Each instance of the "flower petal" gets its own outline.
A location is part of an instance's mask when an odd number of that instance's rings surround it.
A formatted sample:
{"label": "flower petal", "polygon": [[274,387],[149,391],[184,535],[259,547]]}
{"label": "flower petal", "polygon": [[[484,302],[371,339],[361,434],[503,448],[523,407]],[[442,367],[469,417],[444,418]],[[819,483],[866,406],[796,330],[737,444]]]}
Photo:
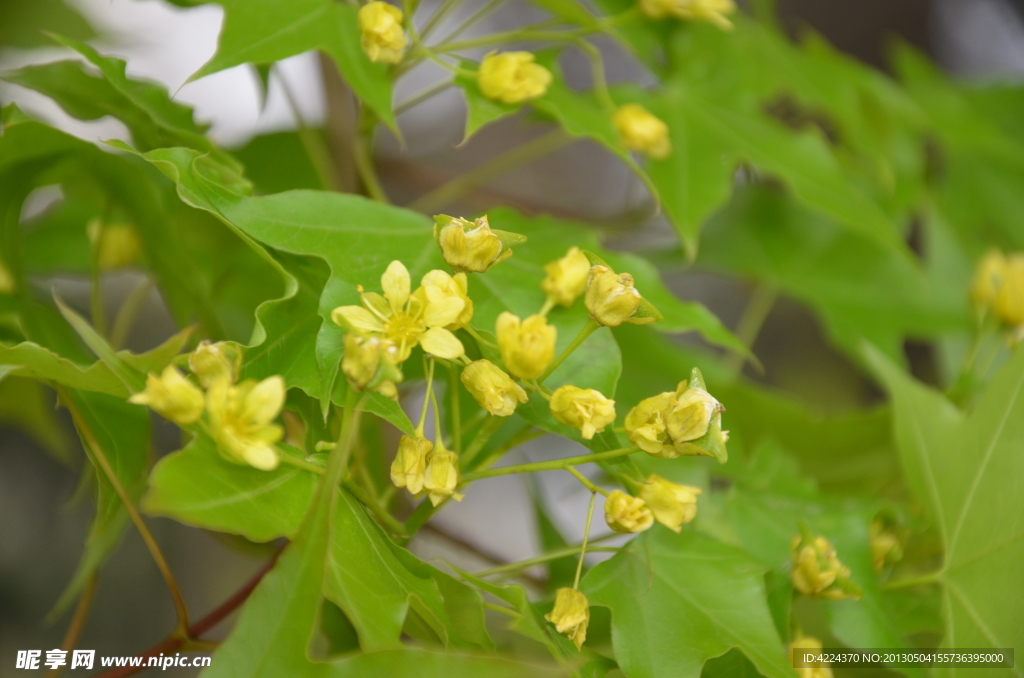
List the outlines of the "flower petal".
{"label": "flower petal", "polygon": [[459,297],[449,296],[429,303],[425,311],[424,318],[425,324],[429,327],[443,327],[454,323],[457,319],[462,311],[465,307],[465,300]]}
{"label": "flower petal", "polygon": [[449,331],[438,327],[430,329],[420,337],[420,344],[426,352],[440,358],[451,360],[458,358],[464,354],[464,347],[456,336]]}
{"label": "flower petal", "polygon": [[379,333],[383,331],[383,322],[362,306],[342,306],[333,310],[331,316],[333,321],[340,326],[353,330],[361,332],[374,333]]}
{"label": "flower petal", "polygon": [[410,275],[406,267],[399,260],[394,260],[389,265],[381,279],[382,288],[393,309],[397,310],[403,307],[408,299],[411,287]]}

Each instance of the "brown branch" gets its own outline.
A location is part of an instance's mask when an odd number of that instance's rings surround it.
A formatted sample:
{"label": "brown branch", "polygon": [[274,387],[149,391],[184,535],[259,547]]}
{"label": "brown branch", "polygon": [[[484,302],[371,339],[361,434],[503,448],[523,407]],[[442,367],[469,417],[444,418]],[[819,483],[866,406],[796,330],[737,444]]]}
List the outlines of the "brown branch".
{"label": "brown branch", "polygon": [[[70,652],[77,642],[89,613],[95,594],[98,580],[97,573],[93,572],[85,586],[80,597],[70,624],[60,647],[66,652]],[[46,678],[57,678],[67,664],[51,669],[48,673]]]}
{"label": "brown branch", "polygon": [[[284,549],[282,548],[249,580],[221,605],[194,624],[188,629],[190,638],[197,638],[215,626],[245,602],[263,578],[273,567]],[[172,635],[164,640],[148,649],[140,655],[145,658],[178,651],[186,644],[183,639]],[[118,667],[99,674],[94,678],[121,678],[135,674],[149,667],[144,665],[135,667]]]}

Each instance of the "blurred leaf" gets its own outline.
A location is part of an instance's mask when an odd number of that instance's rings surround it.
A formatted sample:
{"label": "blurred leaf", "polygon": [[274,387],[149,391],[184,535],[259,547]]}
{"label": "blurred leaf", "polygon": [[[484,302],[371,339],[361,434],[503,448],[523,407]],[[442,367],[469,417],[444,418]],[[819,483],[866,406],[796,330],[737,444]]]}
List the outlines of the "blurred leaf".
{"label": "blurred leaf", "polygon": [[901,458],[909,485],[940,532],[945,547],[944,566],[936,575],[943,588],[943,607],[947,620],[945,645],[963,647],[1012,647],[1024,644],[1024,628],[1018,623],[1024,613],[1024,600],[1010,594],[1019,586],[1018,565],[1024,557],[1024,535],[1019,520],[1024,511],[1024,457],[1019,453],[1024,441],[1024,351],[1019,350],[997,374],[970,414],[961,413],[941,394],[913,380],[876,349],[867,346],[866,357],[892,395],[896,413],[895,430]]}
{"label": "blurred leaf", "polygon": [[216,55],[191,78],[196,79],[245,63],[266,64],[314,50],[320,50],[331,56],[352,90],[372,109],[387,126],[398,133],[391,105],[392,96],[390,70],[386,64],[372,62],[361,49],[356,7],[331,0],[293,0],[283,3],[272,0],[216,0],[224,7],[225,17]]}
{"label": "blurred leaf", "polygon": [[549,12],[556,17],[571,23],[590,28],[598,28],[600,24],[599,20],[580,3],[575,0],[530,0],[537,6]]}
{"label": "blurred leaf", "polygon": [[166,456],[157,463],[150,476],[150,489],[142,503],[142,508],[149,513],[171,517],[188,525],[241,535],[255,542],[266,542],[281,537],[294,537],[310,505],[316,483],[316,475],[284,464],[273,471],[264,471],[227,461],[217,452],[215,444],[206,435],[198,435],[183,449]]}
{"label": "blurred leaf", "polygon": [[769,188],[757,187],[739,192],[732,204],[709,224],[704,239],[700,262],[771,284],[811,306],[822,317],[834,342],[856,356],[860,341],[868,339],[895,359],[903,360],[902,343],[906,337],[923,338],[970,327],[966,296],[938,294],[902,256],[866,237],[859,236],[824,218],[799,207]]}
{"label": "blurred leaf", "polygon": [[593,604],[611,607],[615,656],[624,673],[632,678],[672,677],[683,678],[699,676],[706,661],[737,646],[764,675],[773,678],[790,678],[793,674],[765,603],[764,570],[741,551],[685,530],[680,536],[658,526],[631,541],[624,551],[595,567],[584,580],[581,588]]}
{"label": "blurred leaf", "polygon": [[0,48],[11,47],[21,49],[27,49],[50,46],[52,42],[44,33],[57,33],[81,40],[86,40],[94,37],[95,31],[89,23],[78,11],[63,0],[34,0],[30,2],[5,2],[0,5]]}
{"label": "blurred leaf", "polygon": [[[491,644],[484,628],[482,601],[476,593],[435,568],[419,561],[405,550],[393,544],[366,513],[364,508],[347,491],[339,490],[331,512],[325,595],[344,611],[355,627],[363,650],[368,652],[402,647],[401,636],[407,613],[413,609],[449,647],[488,648]],[[447,599],[453,594],[461,604],[450,604]]]}
{"label": "blurred leaf", "polygon": [[0,381],[0,425],[13,427],[18,429],[56,458],[66,463],[71,463],[70,440],[62,422],[56,418],[53,395],[47,390],[44,384],[34,380],[11,376],[12,366],[2,366],[5,373]]}
{"label": "blurred leaf", "polygon": [[96,513],[86,541],[84,554],[71,580],[50,612],[50,619],[58,618],[73,602],[91,576],[102,564],[116,546],[128,521],[128,513],[114,488],[101,468],[83,430],[87,429],[105,456],[118,481],[132,501],[137,502],[145,489],[150,443],[150,417],[145,409],[128,403],[121,397],[68,389],[64,391],[71,402],[66,404],[72,412],[83,446],[96,472]]}
{"label": "blurred leaf", "polygon": [[245,146],[233,150],[233,154],[245,167],[245,175],[252,181],[257,192],[264,195],[299,189],[317,189],[321,187],[321,183],[297,132],[289,131],[254,136]]}

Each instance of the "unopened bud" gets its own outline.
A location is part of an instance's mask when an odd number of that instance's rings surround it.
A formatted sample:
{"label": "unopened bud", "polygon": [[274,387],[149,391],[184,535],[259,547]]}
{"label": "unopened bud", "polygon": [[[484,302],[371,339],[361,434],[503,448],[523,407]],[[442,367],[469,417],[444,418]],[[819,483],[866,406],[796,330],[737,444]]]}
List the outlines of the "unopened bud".
{"label": "unopened bud", "polygon": [[482,359],[473,362],[464,368],[461,378],[463,384],[479,405],[492,415],[506,417],[514,413],[518,403],[528,403],[528,393],[503,371],[488,360]]}
{"label": "unopened bud", "polygon": [[653,305],[646,301],[635,287],[633,277],[627,273],[618,274],[606,265],[598,264],[590,268],[585,299],[585,304],[591,318],[602,326],[615,327],[624,323],[637,324],[649,324],[661,319],[661,315]]}
{"label": "unopened bud", "polygon": [[671,151],[671,144],[668,126],[660,119],[652,114],[645,108],[637,104],[625,104],[618,109],[613,117],[613,122],[617,130],[622,144],[628,149],[637,151],[658,160],[668,157]]}
{"label": "unopened bud", "polygon": [[825,537],[798,534],[794,536],[791,545],[793,567],[791,578],[795,589],[808,596],[833,600],[860,597],[859,587],[849,581],[850,570],[841,563],[832,544]]}
{"label": "unopened bud", "polygon": [[624,533],[637,533],[647,530],[653,525],[654,516],[643,499],[626,494],[619,490],[614,490],[605,498],[605,516],[606,522],[610,528],[617,532]]}
{"label": "unopened bud", "polygon": [[585,254],[574,245],[563,258],[552,261],[545,265],[547,276],[542,283],[542,288],[552,302],[565,307],[570,307],[578,297],[585,292],[588,277],[591,265]]}
{"label": "unopened bud", "polygon": [[647,505],[653,515],[655,520],[677,533],[681,533],[681,526],[690,523],[697,515],[697,496],[703,492],[700,488],[686,485],[676,484],[652,473],[647,479],[646,483],[640,486],[639,496]]}
{"label": "unopened bud", "polygon": [[583,438],[589,440],[597,433],[616,420],[615,401],[607,398],[597,390],[580,388],[570,385],[563,385],[552,394],[550,402],[550,410],[555,419],[564,424],[580,430]]}
{"label": "unopened bud", "polygon": [[463,495],[456,493],[460,478],[458,466],[458,456],[453,453],[440,447],[429,454],[423,487],[427,490],[431,503],[436,506],[449,497],[461,502]]}
{"label": "unopened bud", "polygon": [[204,393],[188,380],[175,366],[169,364],[160,376],[150,372],[147,378],[145,390],[130,397],[129,402],[142,405],[146,405],[163,417],[180,425],[187,425],[196,422],[204,411]]}
{"label": "unopened bud", "polygon": [[400,488],[404,487],[412,494],[417,495],[423,490],[428,456],[433,447],[433,443],[429,440],[419,436],[403,435],[400,439],[398,450],[390,470],[390,474],[393,484]]}
{"label": "unopened bud", "polygon": [[407,40],[403,26],[403,12],[399,8],[385,2],[373,1],[361,7],[358,13],[358,22],[361,34],[361,46],[371,61],[395,64],[401,61]]}
{"label": "unopened bud", "polygon": [[512,246],[525,242],[526,238],[518,234],[491,229],[486,215],[473,221],[438,214],[434,219],[434,236],[440,247],[445,262],[458,272],[472,272],[483,273],[498,263],[512,256]]}
{"label": "unopened bud", "polygon": [[478,76],[478,86],[485,97],[507,104],[518,104],[542,96],[546,91],[552,80],[551,72],[539,64],[534,63],[535,57],[532,53],[524,51],[498,53],[494,52],[486,56],[480,66]]}
{"label": "unopened bud", "polygon": [[204,340],[197,347],[189,357],[189,368],[204,388],[208,388],[218,379],[224,378],[233,383],[238,380],[242,357],[241,351],[236,344],[225,342],[210,343]]}
{"label": "unopened bud", "polygon": [[543,316],[537,315],[530,316],[524,320],[509,312],[502,312],[498,317],[496,323],[496,337],[503,362],[511,374],[520,379],[532,379],[541,375],[554,359],[557,331]]}
{"label": "unopened bud", "polygon": [[554,624],[557,631],[564,634],[580,649],[585,640],[590,617],[589,602],[584,594],[575,589],[569,588],[559,588],[556,593],[555,603],[551,612],[545,615],[545,619]]}

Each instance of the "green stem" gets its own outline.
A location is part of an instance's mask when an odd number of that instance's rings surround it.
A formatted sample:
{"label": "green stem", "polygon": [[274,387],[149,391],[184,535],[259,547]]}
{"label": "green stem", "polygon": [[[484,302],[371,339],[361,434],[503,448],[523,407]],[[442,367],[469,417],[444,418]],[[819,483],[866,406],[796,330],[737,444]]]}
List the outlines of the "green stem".
{"label": "green stem", "polygon": [[394,113],[396,116],[408,110],[453,86],[452,80],[442,80],[435,84],[427,87],[395,106]]}
{"label": "green stem", "polygon": [[578,590],[579,583],[583,567],[592,520],[597,493],[593,493],[589,505],[582,545],[581,546],[579,556],[573,587],[574,590]]}
{"label": "green stem", "polygon": [[879,586],[883,590],[892,590],[937,583],[941,572],[935,572],[913,577],[905,578],[887,582]]}
{"label": "green stem", "polygon": [[445,42],[432,46],[433,51],[447,53],[517,41],[527,41],[531,40],[544,41],[573,42],[578,36],[586,33],[589,29],[579,29],[572,31],[551,31],[535,30],[539,27],[548,23],[549,22],[491,34],[456,42]]}
{"label": "green stem", "polygon": [[389,201],[376,173],[371,150],[374,126],[374,120],[371,114],[364,111],[360,132],[356,136],[353,143],[353,158],[362,183],[369,197],[378,202],[388,203]]}
{"label": "green stem", "polygon": [[343,482],[345,487],[349,491],[362,503],[390,530],[397,535],[406,536],[406,530],[405,525],[396,519],[375,500],[370,493],[350,479]]}
{"label": "green stem", "polygon": [[279,456],[280,462],[288,465],[314,473],[322,476],[325,472],[325,467],[308,461],[287,453],[281,453]]}
{"label": "green stem", "polygon": [[574,467],[570,466],[566,470],[576,478],[583,485],[594,494],[600,493],[604,496],[608,496],[610,493],[606,490],[597,486],[593,483]]}
{"label": "green stem", "polygon": [[489,469],[466,474],[462,477],[464,484],[481,479],[506,475],[554,470],[567,470],[572,466],[606,460],[626,456],[635,452],[640,448],[628,447],[610,451],[555,460]]}
{"label": "green stem", "polygon": [[425,25],[420,33],[420,39],[426,39],[441,22],[450,11],[457,7],[461,0],[443,0],[442,4],[433,14]]}
{"label": "green stem", "polygon": [[549,296],[546,300],[538,314],[546,317],[554,307],[556,302],[553,298]]}
{"label": "green stem", "polygon": [[541,376],[537,381],[541,385],[566,359],[574,351],[595,331],[600,327],[596,321],[592,318],[588,318],[587,322],[573,340],[566,348],[554,361]]}
{"label": "green stem", "polygon": [[413,201],[407,208],[425,213],[433,213],[458,200],[482,186],[516,168],[545,156],[573,142],[573,138],[564,133],[560,128],[550,133],[543,135],[499,155],[470,172],[448,182]]}
{"label": "green stem", "polygon": [[573,42],[584,52],[591,64],[593,86],[598,99],[605,108],[609,116],[614,115],[617,107],[611,96],[608,86],[602,55],[596,47],[585,39],[577,38]]}
{"label": "green stem", "polygon": [[489,0],[489,2],[482,6],[467,18],[464,21],[445,37],[445,41],[450,41],[467,30],[473,25],[500,5],[505,0]]}
{"label": "green stem", "polygon": [[339,185],[339,180],[324,138],[320,132],[308,126],[302,114],[296,97],[282,71],[279,66],[275,66],[274,71],[281,86],[289,107],[295,119],[297,128],[297,134],[305,152],[324,190],[335,191]]}
{"label": "green stem", "polygon": [[[474,577],[483,577],[512,572],[548,562],[580,553],[580,546],[573,546],[550,552],[534,558],[498,567],[475,573]],[[618,547],[597,547],[591,546],[587,549],[591,552],[618,552],[622,549]]]}
{"label": "green stem", "polygon": [[426,385],[423,404],[420,417],[415,431],[421,438],[424,433],[424,429],[429,405],[431,400],[430,395],[432,392],[432,385],[435,363],[433,359],[429,359],[424,358],[426,379]]}
{"label": "green stem", "polygon": [[459,377],[458,370],[453,366],[449,366],[449,381],[451,416],[451,425],[453,449],[456,453],[461,456],[462,446],[462,433],[461,410],[459,387]]}
{"label": "green stem", "polygon": [[533,429],[532,424],[528,423],[505,444],[495,451],[480,463],[473,466],[473,470],[485,470],[489,468],[508,452],[517,447],[536,438],[546,435],[548,432],[541,429]]}
{"label": "green stem", "polygon": [[128,335],[154,286],[152,279],[147,276],[136,286],[121,305],[119,309],[111,332],[110,343],[115,350],[121,349],[127,339]]}
{"label": "green stem", "polygon": [[91,271],[90,308],[93,326],[98,334],[103,337],[107,337],[107,330],[105,312],[103,303],[101,287],[102,275],[99,267],[98,250],[93,256],[93,263]]}
{"label": "green stem", "polygon": [[[743,312],[736,329],[736,336],[748,349],[752,349],[760,332],[778,297],[779,291],[775,285],[763,282],[756,287],[752,296]],[[738,375],[746,358],[744,354],[738,351],[733,351],[727,360],[727,366],[733,375]]]}
{"label": "green stem", "polygon": [[487,347],[493,349],[497,349],[496,345],[484,339],[479,333],[476,329],[469,325],[466,325],[464,328],[477,342],[479,344]]}
{"label": "green stem", "polygon": [[461,461],[468,468],[471,463],[502,424],[505,419],[488,414],[488,418],[483,423],[472,441],[466,448],[461,456]]}

